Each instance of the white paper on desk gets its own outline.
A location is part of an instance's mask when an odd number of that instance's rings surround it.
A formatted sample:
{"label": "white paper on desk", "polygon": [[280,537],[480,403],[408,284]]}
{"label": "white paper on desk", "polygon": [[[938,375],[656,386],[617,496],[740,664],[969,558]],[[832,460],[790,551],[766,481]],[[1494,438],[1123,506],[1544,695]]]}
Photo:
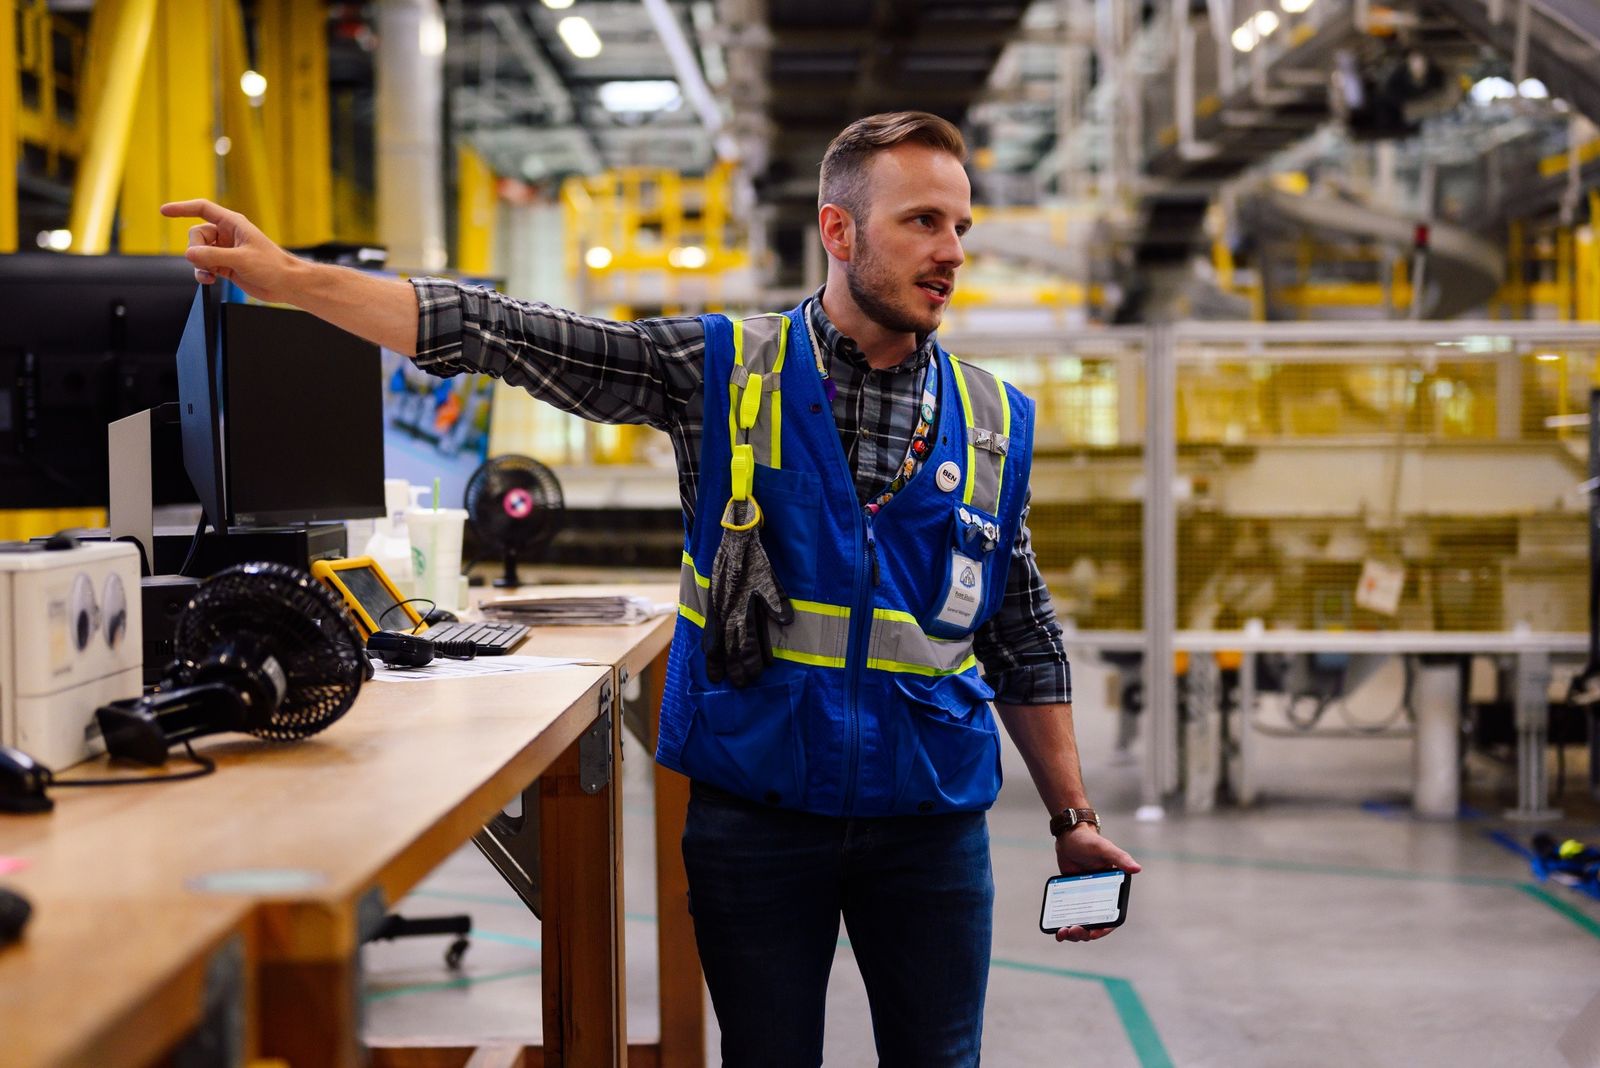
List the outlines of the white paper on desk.
{"label": "white paper on desk", "polygon": [[501,655],[462,660],[438,658],[423,668],[388,668],[375,663],[374,681],[424,681],[437,679],[478,677],[495,675],[539,672],[573,666],[595,666],[597,662],[589,659],[510,655]]}

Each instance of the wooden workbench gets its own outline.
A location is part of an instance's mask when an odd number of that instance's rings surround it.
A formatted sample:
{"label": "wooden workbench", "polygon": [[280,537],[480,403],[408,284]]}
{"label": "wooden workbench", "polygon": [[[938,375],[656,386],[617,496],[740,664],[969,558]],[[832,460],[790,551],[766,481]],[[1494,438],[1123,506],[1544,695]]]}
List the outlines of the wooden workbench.
{"label": "wooden workbench", "polygon": [[[4,880],[32,899],[37,913],[23,944],[0,953],[0,1027],[7,1065],[143,1065],[164,1054],[207,1019],[218,1019],[240,1060],[260,1053],[303,1066],[361,1063],[359,945],[392,905],[538,777],[543,888],[544,1047],[523,1051],[529,1063],[702,1065],[703,1003],[678,847],[687,782],[657,771],[663,1039],[630,1051],[626,1045],[621,889],[620,791],[611,783],[587,793],[578,741],[600,721],[626,678],[648,678],[651,739],[672,628],[671,615],[632,627],[539,628],[520,652],[594,659],[599,664],[531,675],[368,685],[350,713],[320,735],[288,746],[235,735],[207,739],[199,748],[218,762],[218,774],[191,781],[101,790],[56,789],[57,811],[38,817],[0,817],[0,856],[21,857],[29,867]],[[401,1050],[378,1050],[377,1063],[413,1063]],[[241,975],[231,986],[218,981],[220,960]],[[107,774],[101,760],[68,774]],[[443,1049],[427,1063],[465,1063]],[[614,768],[621,734],[607,733]],[[675,589],[639,591],[675,601]]]}
{"label": "wooden workbench", "polygon": [[[705,1044],[703,981],[688,907],[687,884],[680,846],[689,793],[688,779],[658,766],[654,768],[656,903],[660,1004],[660,1040],[627,1047],[627,1063],[633,1068],[704,1068]],[[644,684],[642,742],[654,753],[661,698],[665,682],[667,653],[677,614],[671,611],[653,620],[632,626],[577,626],[535,627],[518,651],[535,655],[592,659],[615,667],[619,695],[632,678]],[[394,1042],[373,1050],[375,1068],[456,1068],[467,1063],[474,1050],[465,1044],[441,1046],[435,1042],[423,1047]],[[515,596],[583,596],[627,592],[670,606],[677,604],[677,586],[663,583],[619,587],[568,584],[518,589]],[[526,1068],[549,1062],[549,1013],[544,1051],[531,1047],[519,1050]],[[490,599],[508,592],[476,588],[474,601]]]}
{"label": "wooden workbench", "polygon": [[[566,1051],[565,1064],[615,1065],[622,956],[612,931],[619,929],[617,799],[611,786],[589,795],[578,786],[577,740],[597,717],[614,684],[609,667],[572,667],[541,674],[367,686],[352,710],[325,732],[284,746],[235,735],[212,738],[200,748],[218,762],[218,773],[198,780],[102,790],[56,790],[57,808],[51,815],[0,819],[0,855],[22,857],[30,867],[8,881],[33,900],[40,930],[27,932],[28,951],[14,965],[10,951],[0,955],[0,986],[11,987],[11,968],[42,968],[11,1008],[20,1032],[4,1029],[8,1046],[16,1033],[52,1032],[62,1025],[41,1014],[52,985],[73,982],[65,949],[55,963],[45,958],[34,936],[66,937],[65,905],[150,905],[182,917],[228,905],[249,916],[255,951],[260,1052],[300,1065],[354,1065],[364,1060],[359,1033],[359,945],[396,901],[531,782],[542,775],[543,825],[567,846],[550,850],[545,890],[551,901],[544,963],[548,1018],[567,1021],[568,1036],[582,1036],[584,1049]],[[81,939],[81,952],[94,953],[99,934]],[[206,940],[187,937],[178,942],[202,953]],[[146,1063],[133,1055],[97,1065]],[[134,987],[150,978],[144,971],[125,977]],[[101,761],[77,773],[107,773]],[[144,938],[138,927],[120,937]]]}

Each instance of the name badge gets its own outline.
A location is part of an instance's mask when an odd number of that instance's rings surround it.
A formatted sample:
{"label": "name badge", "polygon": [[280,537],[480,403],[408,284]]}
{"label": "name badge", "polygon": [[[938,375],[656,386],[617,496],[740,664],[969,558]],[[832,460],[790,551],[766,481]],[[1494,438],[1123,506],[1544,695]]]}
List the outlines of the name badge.
{"label": "name badge", "polygon": [[981,562],[959,552],[953,552],[951,556],[950,578],[944,603],[936,618],[938,622],[951,626],[965,629],[971,627],[983,601],[983,571]]}

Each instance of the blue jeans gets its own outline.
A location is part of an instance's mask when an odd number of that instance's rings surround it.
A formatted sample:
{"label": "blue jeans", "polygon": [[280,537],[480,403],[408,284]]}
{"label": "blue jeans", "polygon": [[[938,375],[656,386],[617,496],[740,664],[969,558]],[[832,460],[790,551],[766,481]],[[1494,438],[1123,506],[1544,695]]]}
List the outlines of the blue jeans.
{"label": "blue jeans", "polygon": [[812,1068],[822,1061],[825,994],[842,915],[868,994],[878,1056],[885,1068],[954,1068],[978,1064],[991,941],[994,892],[984,812],[860,819],[831,818],[762,806],[695,783],[682,842],[697,944],[722,1035],[722,1063],[730,1068]]}

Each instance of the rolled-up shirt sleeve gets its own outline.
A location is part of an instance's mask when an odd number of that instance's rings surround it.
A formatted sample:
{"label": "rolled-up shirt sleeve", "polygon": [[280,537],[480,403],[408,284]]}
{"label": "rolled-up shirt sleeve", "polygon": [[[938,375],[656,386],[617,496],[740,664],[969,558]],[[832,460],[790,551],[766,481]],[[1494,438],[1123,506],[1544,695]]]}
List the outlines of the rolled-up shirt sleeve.
{"label": "rolled-up shirt sleeve", "polygon": [[1025,505],[1012,549],[1005,594],[999,611],[974,636],[975,650],[998,703],[1014,705],[1069,703],[1072,699],[1070,669],[1050,595],[1038,567],[1027,522],[1029,508]]}
{"label": "rolled-up shirt sleeve", "polygon": [[466,372],[484,372],[523,389],[558,408],[598,422],[643,424],[666,430],[698,399],[703,379],[704,329],[698,317],[674,317],[622,322],[587,316],[546,304],[516,300],[489,289],[436,278],[412,279],[419,309],[416,366],[441,377]]}

